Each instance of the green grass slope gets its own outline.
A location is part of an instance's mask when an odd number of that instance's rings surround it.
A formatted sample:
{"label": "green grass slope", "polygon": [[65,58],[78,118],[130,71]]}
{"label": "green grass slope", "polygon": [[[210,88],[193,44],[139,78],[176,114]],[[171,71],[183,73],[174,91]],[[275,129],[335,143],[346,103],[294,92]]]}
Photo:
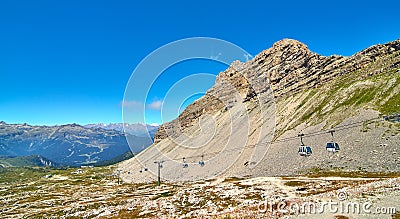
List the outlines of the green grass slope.
{"label": "green grass slope", "polygon": [[25,167],[44,166],[57,166],[54,162],[48,159],[38,155],[31,155],[29,156],[9,157],[0,157],[0,166],[3,167]]}
{"label": "green grass slope", "polygon": [[314,125],[326,122],[326,127],[333,127],[341,122],[345,119],[358,114],[363,110],[372,110],[377,111],[381,116],[400,112],[400,53],[397,52],[391,55],[381,58],[359,70],[336,78],[319,87],[311,88],[293,95],[289,97],[283,98],[277,101],[278,124],[280,124],[277,130],[279,135],[304,123],[308,125]]}

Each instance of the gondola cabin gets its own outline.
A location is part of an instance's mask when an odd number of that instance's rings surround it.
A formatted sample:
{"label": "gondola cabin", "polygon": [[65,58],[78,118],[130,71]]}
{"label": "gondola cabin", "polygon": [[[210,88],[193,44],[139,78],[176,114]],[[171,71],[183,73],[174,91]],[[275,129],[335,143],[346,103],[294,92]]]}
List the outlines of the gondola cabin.
{"label": "gondola cabin", "polygon": [[188,166],[188,165],[185,160],[185,158],[183,158],[183,165],[182,163],[183,167],[183,168],[187,168]]}
{"label": "gondola cabin", "polygon": [[326,145],[326,150],[329,152],[334,152],[332,153],[337,152],[340,150],[339,144],[338,146],[338,143],[334,142],[333,142],[328,142]]}
{"label": "gondola cabin", "polygon": [[301,147],[300,145],[298,152],[300,156],[310,156],[312,153],[311,147],[310,146],[306,146],[302,145]]}
{"label": "gondola cabin", "polygon": [[301,133],[297,136],[300,137],[301,145],[300,144],[298,152],[300,156],[310,156],[312,153],[311,147],[310,146],[306,146],[303,141],[303,137],[304,135],[305,134]]}

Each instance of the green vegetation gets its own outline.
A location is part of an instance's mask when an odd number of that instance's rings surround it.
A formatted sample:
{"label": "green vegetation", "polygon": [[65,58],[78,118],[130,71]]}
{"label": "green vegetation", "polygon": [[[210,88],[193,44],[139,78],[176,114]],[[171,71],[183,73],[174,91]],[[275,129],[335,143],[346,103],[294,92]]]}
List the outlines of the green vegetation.
{"label": "green vegetation", "polygon": [[160,198],[172,196],[174,195],[168,191],[169,192],[164,192],[158,195],[153,198],[152,199],[152,200],[156,200]]}
{"label": "green vegetation", "polygon": [[[48,159],[38,155],[32,155],[28,156],[8,157],[0,157],[0,166],[9,167],[15,167],[34,166],[46,166],[51,164],[51,166],[56,166],[56,164],[52,161],[48,160]],[[44,161],[45,163],[42,162]]]}
{"label": "green vegetation", "polygon": [[369,103],[374,100],[376,93],[376,89],[374,88],[356,88],[353,93],[353,94],[348,95],[351,96],[343,102],[337,105],[338,107],[347,106],[360,106],[360,105]]}
{"label": "green vegetation", "polygon": [[106,167],[86,168],[82,170],[82,173],[78,174],[77,172],[78,168],[62,168],[40,167],[9,167],[0,169],[0,184],[5,183],[9,184],[16,183],[37,182],[42,183],[50,181],[44,178],[50,174],[53,176],[61,176],[68,177],[70,183],[77,184],[85,183],[87,184],[95,180],[109,179],[113,179],[116,177],[111,175],[114,167]]}
{"label": "green vegetation", "polygon": [[303,186],[309,184],[306,182],[302,181],[298,181],[294,180],[296,181],[288,181],[284,183],[284,185],[294,187],[298,187]]}
{"label": "green vegetation", "polygon": [[131,158],[135,156],[134,155],[131,151],[128,151],[124,153],[113,158],[109,160],[102,161],[94,164],[94,166],[106,166],[115,164],[120,162]]}
{"label": "green vegetation", "polygon": [[[7,167],[0,170],[0,196],[7,198],[0,200],[0,204],[4,206],[9,206],[1,213],[17,219],[19,213],[28,213],[27,217],[40,218],[48,218],[56,216],[64,216],[66,213],[62,206],[70,205],[76,202],[80,201],[82,207],[73,209],[66,211],[69,213],[88,209],[98,209],[104,204],[95,200],[101,194],[113,194],[121,196],[121,191],[116,184],[116,177],[113,175],[114,167],[105,167],[83,168],[82,172],[78,173],[78,168],[58,168],[58,169],[47,167]],[[117,205],[123,200],[115,199],[107,201],[107,205]],[[9,212],[10,207],[16,205],[21,206]],[[85,198],[90,198],[95,201],[89,202],[84,202]],[[128,191],[133,188],[128,187],[123,190]]]}
{"label": "green vegetation", "polygon": [[31,181],[34,180],[38,180],[42,177],[50,173],[51,168],[37,167],[7,167],[9,168],[5,168],[1,169],[0,174],[0,183],[13,183],[18,182],[18,183]]}
{"label": "green vegetation", "polygon": [[400,92],[396,94],[395,94],[386,102],[380,107],[380,111],[384,114],[400,113]]}
{"label": "green vegetation", "polygon": [[223,182],[233,182],[243,180],[243,178],[235,177],[228,177],[226,178],[225,178]]}
{"label": "green vegetation", "polygon": [[[319,124],[326,121],[325,127],[334,126],[341,123],[346,118],[356,115],[359,110],[364,109],[372,109],[378,111],[383,115],[400,113],[400,69],[391,69],[381,72],[380,71],[392,63],[400,60],[400,53],[398,53],[383,58],[359,70],[340,76],[333,80],[328,82],[323,87],[312,88],[288,98],[282,105],[291,104],[297,104],[295,111],[290,113],[292,123],[285,129],[292,129],[302,123],[307,123],[311,125]],[[286,130],[278,130],[277,133],[282,133]]]}

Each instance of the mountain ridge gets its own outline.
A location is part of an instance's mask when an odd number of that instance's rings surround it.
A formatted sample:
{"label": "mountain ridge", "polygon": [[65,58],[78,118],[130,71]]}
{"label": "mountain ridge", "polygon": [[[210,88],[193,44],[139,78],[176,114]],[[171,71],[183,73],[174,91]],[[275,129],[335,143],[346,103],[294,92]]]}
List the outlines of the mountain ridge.
{"label": "mountain ridge", "polygon": [[[366,123],[362,128],[336,133],[343,146],[340,157],[328,157],[323,147],[315,148],[315,154],[302,163],[297,153],[297,148],[289,145],[299,145],[299,140],[292,138],[300,132],[321,132],[339,125],[345,126],[359,120],[366,121],[385,113],[400,112],[400,72],[399,68],[400,58],[400,39],[384,44],[372,46],[348,57],[338,56],[322,56],[312,52],[304,44],[294,40],[281,40],[245,63],[236,61],[218,75],[214,86],[208,90],[204,96],[190,105],[174,120],[168,123],[162,124],[155,135],[155,143],[133,159],[124,162],[119,166],[123,169],[130,168],[150,167],[150,172],[156,173],[153,160],[171,159],[175,161],[162,171],[171,180],[191,180],[213,175],[217,168],[235,160],[231,166],[225,168],[224,175],[234,176],[257,175],[288,175],[315,167],[331,168],[336,167],[351,170],[360,168],[372,171],[381,171],[388,168],[397,172],[400,160],[396,155],[400,152],[397,146],[400,142],[398,126],[378,120],[372,123]],[[203,169],[194,167],[190,170],[179,170],[179,166],[186,160],[179,162],[182,157],[191,157],[198,159],[205,150],[209,154],[218,154],[217,158],[208,158],[208,163],[216,168]],[[290,144],[276,143],[267,148],[268,152],[259,163],[251,161],[252,157],[264,156],[247,145],[256,145],[260,142],[268,142],[273,133],[275,142],[286,138],[292,139]],[[240,146],[247,148],[235,159],[232,153],[224,152],[224,145],[234,148]],[[326,143],[326,136],[318,136],[308,141],[315,146]],[[154,175],[143,174],[128,180],[144,181],[154,179]],[[386,144],[386,150],[390,151],[390,155],[380,152],[376,153],[376,148]],[[368,161],[364,159],[373,155],[374,160]],[[187,158],[186,162],[196,162]],[[210,137],[209,141],[203,140]]]}
{"label": "mountain ridge", "polygon": [[95,123],[93,124],[89,124],[83,125],[84,127],[89,128],[99,128],[107,130],[113,130],[118,131],[124,133],[126,133],[140,137],[145,137],[150,136],[152,139],[156,132],[159,126],[160,125],[153,124],[133,123],[134,124],[122,123],[107,123],[109,124],[101,123]]}

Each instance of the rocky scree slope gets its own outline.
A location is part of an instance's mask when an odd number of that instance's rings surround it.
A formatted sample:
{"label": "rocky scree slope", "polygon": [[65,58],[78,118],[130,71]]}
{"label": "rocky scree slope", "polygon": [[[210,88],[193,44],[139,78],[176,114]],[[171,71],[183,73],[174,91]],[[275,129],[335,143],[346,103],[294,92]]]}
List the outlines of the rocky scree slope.
{"label": "rocky scree slope", "polygon": [[[210,174],[213,170],[213,165],[218,167],[234,158],[234,164],[224,167],[224,174],[232,176],[261,175],[289,175],[315,168],[341,168],[351,170],[384,171],[399,171],[399,162],[400,128],[398,124],[377,120],[352,129],[336,133],[337,141],[343,146],[340,154],[331,155],[326,153],[324,145],[330,139],[328,135],[316,136],[311,139],[305,139],[306,143],[314,145],[314,155],[307,159],[297,156],[298,140],[271,144],[261,162],[251,162],[252,157],[258,153],[249,146],[268,140],[273,132],[273,138],[277,143],[281,139],[296,136],[300,131],[305,133],[325,130],[354,122],[378,117],[384,114],[400,112],[400,40],[370,47],[350,57],[336,56],[325,57],[312,52],[302,43],[295,40],[285,39],[274,44],[271,48],[264,51],[246,63],[234,62],[226,71],[219,73],[215,84],[204,96],[187,107],[177,119],[162,125],[155,135],[155,144],[142,153],[138,157],[122,164],[123,169],[136,169],[145,166],[154,166],[153,161],[159,159],[178,159],[182,157],[195,157],[205,153],[217,153],[228,147],[234,148],[246,145],[248,149],[241,151],[239,156],[223,152],[221,156],[209,161],[211,165],[207,168],[193,167],[191,171],[180,168],[178,164],[170,165],[170,169],[163,170],[165,175],[173,180],[197,179]],[[152,174],[143,174],[136,177],[126,176],[127,181],[153,180]],[[265,131],[260,131],[260,127],[265,127]],[[202,142],[200,138],[210,139]],[[183,144],[190,147],[179,147]],[[187,162],[195,163],[194,159]]]}

